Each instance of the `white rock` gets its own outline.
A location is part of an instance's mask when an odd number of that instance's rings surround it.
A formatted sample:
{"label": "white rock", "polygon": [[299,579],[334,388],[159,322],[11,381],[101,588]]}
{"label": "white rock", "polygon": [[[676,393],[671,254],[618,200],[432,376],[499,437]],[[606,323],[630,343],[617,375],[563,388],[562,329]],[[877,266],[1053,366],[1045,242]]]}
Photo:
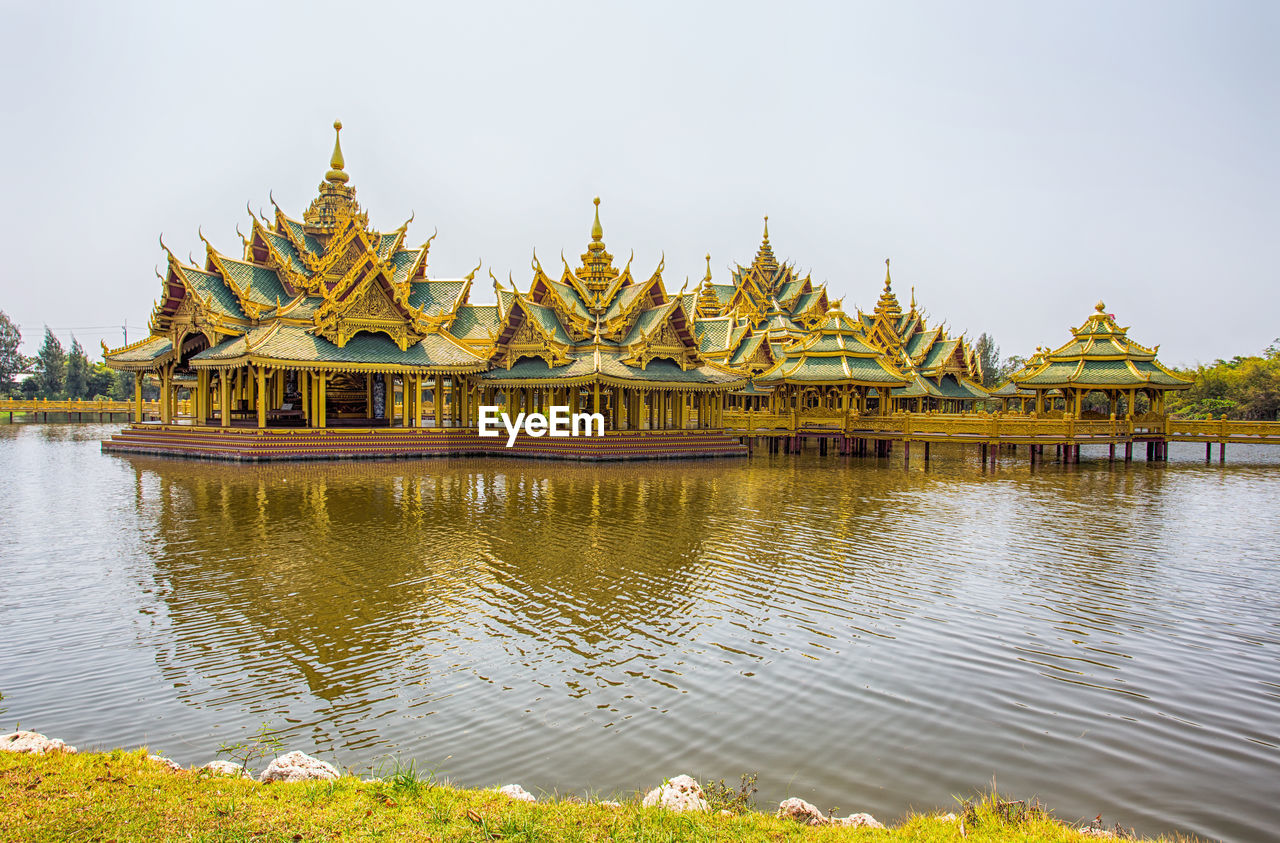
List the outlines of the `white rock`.
{"label": "white rock", "polygon": [[947,812],[949,813],[942,814],[937,817],[940,820],[946,822],[955,822],[958,818],[956,814],[952,812]]}
{"label": "white rock", "polygon": [[881,829],[885,828],[884,824],[878,821],[871,815],[867,813],[857,813],[841,818],[835,819],[831,822],[835,825],[856,828],[868,828]]}
{"label": "white rock", "polygon": [[806,825],[814,826],[827,824],[828,818],[815,806],[802,799],[793,797],[787,799],[780,803],[777,813],[778,817],[791,819]]}
{"label": "white rock", "polygon": [[605,800],[594,803],[603,808],[604,807],[618,809],[622,807],[620,803],[616,801],[610,800]]}
{"label": "white rock", "polygon": [[227,760],[218,759],[210,762],[203,766],[201,769],[208,772],[212,775],[221,776],[252,778],[251,774],[242,766]]}
{"label": "white rock", "polygon": [[536,798],[531,794],[526,791],[518,784],[509,784],[499,788],[498,792],[514,800],[529,802],[536,802]]}
{"label": "white rock", "polygon": [[58,739],[51,739],[42,734],[28,731],[17,731],[0,735],[0,751],[6,751],[23,753],[42,754],[52,751],[59,751],[76,754],[77,750],[74,746],[70,746]]}
{"label": "white rock", "polygon": [[290,782],[338,779],[340,774],[332,765],[298,751],[294,751],[273,759],[260,776],[261,782],[273,782],[277,781]]}
{"label": "white rock", "polygon": [[183,769],[180,765],[172,760],[162,756],[151,754],[149,754],[147,759],[153,762],[161,764],[166,766],[173,771],[182,771]]}
{"label": "white rock", "polygon": [[651,791],[645,796],[642,805],[646,807],[662,807],[676,812],[693,811],[707,811],[709,807],[699,784],[688,775],[680,775],[665,782],[662,786]]}

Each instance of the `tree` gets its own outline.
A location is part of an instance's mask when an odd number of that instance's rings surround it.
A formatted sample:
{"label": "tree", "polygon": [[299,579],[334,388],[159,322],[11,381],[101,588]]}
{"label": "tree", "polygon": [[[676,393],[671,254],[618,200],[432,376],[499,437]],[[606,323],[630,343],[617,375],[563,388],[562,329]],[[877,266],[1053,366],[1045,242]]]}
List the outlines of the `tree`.
{"label": "tree", "polygon": [[73,334],[71,349],[66,358],[66,372],[65,389],[66,397],[70,399],[82,399],[89,396],[88,388],[89,386],[90,364],[82,346]]}
{"label": "tree", "polygon": [[4,312],[0,310],[0,394],[9,394],[16,386],[15,377],[27,370],[28,360],[20,353],[21,341],[21,331]]}
{"label": "tree", "polygon": [[135,374],[127,371],[116,371],[114,374],[114,381],[111,387],[110,393],[110,397],[116,400],[133,400],[134,396]]}
{"label": "tree", "polygon": [[46,325],[44,340],[34,362],[34,372],[37,379],[37,391],[43,398],[56,398],[60,396],[65,381],[66,357],[60,342]]}
{"label": "tree", "polygon": [[86,396],[93,399],[102,398],[109,398],[113,395],[116,379],[116,373],[107,367],[104,362],[99,361],[93,365],[88,378]]}
{"label": "tree", "polygon": [[987,387],[995,386],[1001,375],[999,348],[991,336],[984,332],[980,336],[975,346],[975,353],[980,363],[983,376],[982,386]]}

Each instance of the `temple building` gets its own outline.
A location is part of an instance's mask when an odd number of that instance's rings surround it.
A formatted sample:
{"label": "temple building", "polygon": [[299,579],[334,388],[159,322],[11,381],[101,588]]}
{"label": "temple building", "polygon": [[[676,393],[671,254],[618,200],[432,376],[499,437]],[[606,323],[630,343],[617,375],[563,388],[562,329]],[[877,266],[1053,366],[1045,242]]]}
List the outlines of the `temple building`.
{"label": "temple building", "polygon": [[[777,365],[754,379],[756,385],[773,388],[770,410],[824,416],[858,414],[889,406],[893,390],[903,387],[908,383],[903,373],[897,370],[882,350],[871,346],[864,340],[862,329],[835,305],[803,339],[787,347]],[[868,401],[868,395],[874,395],[874,403]]]}
{"label": "temple building", "polygon": [[[1031,390],[1034,394],[1034,410],[1038,415],[1053,411],[1051,401],[1053,396],[1060,396],[1064,413],[1081,418],[1112,415],[1136,415],[1140,397],[1146,401],[1149,413],[1164,416],[1166,392],[1191,388],[1194,379],[1170,371],[1155,358],[1159,347],[1147,348],[1129,339],[1126,327],[1119,327],[1113,314],[1107,313],[1104,302],[1099,301],[1081,327],[1072,329],[1073,338],[1061,347],[1032,359],[1027,367],[1012,376],[1011,381],[1020,390]],[[1092,393],[1099,393],[1106,398],[1107,413],[1088,412],[1085,399]]]}
{"label": "temple building", "polygon": [[[1142,399],[1162,415],[1165,391],[1191,385],[1155,361],[1155,351],[1133,343],[1101,306],[1057,351],[1039,353],[994,396],[982,389],[982,363],[965,339],[929,326],[913,295],[906,310],[897,301],[889,271],[873,311],[847,315],[826,289],[775,256],[766,223],[755,259],[732,270],[730,283],[715,283],[708,254],[704,280],[692,291],[667,292],[661,262],[643,279],[632,274],[631,261],[618,268],[605,243],[598,197],[585,251],[553,277],[534,256],[526,289],[493,278],[494,303],[470,302],[478,266],[461,278],[428,275],[431,238],[415,248],[405,241],[410,220],[388,232],[375,230],[354,196],[336,124],[329,170],[300,220],[274,204],[274,217],[251,214],[237,254],[225,254],[204,238],[205,259],[182,261],[163,244],[166,262],[146,339],[103,353],[109,367],[138,373],[135,423],[103,445],[105,449],[248,459],[503,453],[567,459],[609,459],[744,455],[752,436],[790,437],[837,436],[841,453],[850,454],[854,440],[914,435],[905,413],[962,413],[992,396],[1048,416],[1081,414],[1090,393],[1102,393],[1111,413],[1132,415]],[[591,419],[600,432],[579,438],[531,428],[497,442],[481,423],[482,409],[515,417],[550,416],[552,407]],[[144,422],[140,391],[144,376],[160,382],[159,423]]]}
{"label": "temple building", "polygon": [[748,379],[708,360],[701,352],[684,304],[665,290],[661,263],[645,281],[638,281],[631,273],[630,262],[619,271],[604,244],[598,199],[588,247],[576,269],[566,263],[558,280],[550,277],[535,257],[533,278],[526,294],[495,285],[501,317],[487,360],[488,368],[476,378],[486,403],[505,403],[515,411],[538,411],[550,405],[568,405],[572,411],[603,412],[611,430],[703,429],[717,427],[726,392],[745,385]]}
{"label": "temple building", "polygon": [[979,357],[963,337],[950,338],[944,327],[928,328],[925,312],[918,309],[913,288],[909,308],[905,313],[893,291],[888,259],[883,290],[872,313],[859,312],[858,317],[868,342],[883,351],[907,375],[908,383],[892,391],[893,409],[917,412],[935,410],[947,412],[962,412],[972,408],[973,402],[988,399],[988,393],[982,388],[983,374]]}
{"label": "temple building", "polygon": [[162,295],[153,308],[148,338],[104,353],[108,366],[152,376],[160,382],[160,424],[174,423],[178,395],[189,396],[193,426],[222,429],[420,427],[435,430],[464,429],[474,435],[482,403],[516,414],[567,405],[573,413],[601,413],[608,431],[708,431],[718,426],[726,392],[747,385],[748,379],[703,355],[692,327],[692,302],[667,294],[660,266],[643,282],[616,266],[604,243],[598,205],[582,265],[551,279],[538,262],[527,293],[494,285],[497,302],[486,305],[468,301],[477,268],[463,278],[441,279],[426,274],[431,240],[413,249],[405,245],[407,222],[389,233],[373,230],[349,183],[340,144],[341,123],[335,123],[335,145],[319,194],[298,221],[276,206],[274,219],[251,217],[241,254],[230,257],[207,241],[204,262],[183,262],[167,249]]}
{"label": "temple building", "polygon": [[240,258],[224,255],[207,242],[204,265],[185,264],[168,250],[163,292],[150,317],[150,335],[142,341],[104,354],[111,367],[156,375],[161,385],[161,422],[170,423],[179,383],[190,389],[195,423],[229,427],[239,423],[256,426],[293,425],[322,428],[335,424],[391,425],[393,405],[400,405],[400,425],[419,424],[424,388],[432,395],[431,417],[436,425],[459,425],[468,411],[468,381],[464,376],[486,369],[486,356],[463,336],[445,330],[457,320],[475,273],[461,279],[432,279],[425,274],[430,241],[416,248],[405,248],[406,223],[390,233],[374,232],[356,200],[336,137],[329,171],[301,221],[287,217],[277,205],[274,221],[252,217]]}

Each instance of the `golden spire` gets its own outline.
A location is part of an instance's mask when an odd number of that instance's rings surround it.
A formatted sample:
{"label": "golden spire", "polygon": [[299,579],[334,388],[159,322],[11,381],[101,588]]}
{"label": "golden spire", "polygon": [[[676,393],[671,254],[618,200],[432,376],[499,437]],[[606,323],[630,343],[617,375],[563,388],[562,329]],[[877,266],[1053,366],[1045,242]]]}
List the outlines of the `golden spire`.
{"label": "golden spire", "polygon": [[586,284],[588,290],[598,296],[602,295],[609,283],[620,273],[612,264],[612,255],[607,252],[603,239],[603,232],[599,217],[599,208],[600,200],[598,196],[593,199],[595,207],[595,215],[591,231],[591,241],[587,247],[587,252],[581,255],[583,264],[575,273],[578,278]]}
{"label": "golden spire", "polygon": [[762,242],[752,266],[763,274],[766,282],[772,278],[780,267],[773,252],[769,241],[768,224],[767,214],[764,218],[764,228]]}
{"label": "golden spire", "polygon": [[1105,306],[1104,302],[1100,300],[1095,306],[1095,310],[1099,313],[1105,313]]}
{"label": "golden spire", "polygon": [[704,282],[710,283],[712,279],[712,272],[710,264],[711,257],[709,253],[706,256],[706,261],[707,265],[706,274],[704,278]]}
{"label": "golden spire", "polygon": [[344,171],[344,161],[340,145],[340,132],[343,124],[339,121],[335,121],[333,125],[335,132],[335,144],[330,163],[331,168],[326,174],[326,179],[331,182],[338,183],[346,183],[350,177]]}
{"label": "golden spire", "polygon": [[885,262],[886,266],[885,291],[891,290],[890,263],[890,259],[886,258]]}

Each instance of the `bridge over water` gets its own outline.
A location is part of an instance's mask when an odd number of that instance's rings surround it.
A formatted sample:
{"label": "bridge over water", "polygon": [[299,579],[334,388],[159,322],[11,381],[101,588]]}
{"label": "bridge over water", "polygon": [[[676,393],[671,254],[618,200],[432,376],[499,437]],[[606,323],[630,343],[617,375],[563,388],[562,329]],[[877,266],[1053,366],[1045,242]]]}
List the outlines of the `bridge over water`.
{"label": "bridge over water", "polygon": [[1190,420],[1160,415],[1099,419],[1079,419],[1068,416],[1042,418],[1019,414],[988,414],[898,413],[887,415],[836,414],[821,410],[782,412],[752,411],[724,412],[725,432],[738,434],[753,452],[758,445],[776,452],[796,452],[815,440],[822,453],[834,447],[839,454],[867,453],[870,449],[883,456],[890,454],[895,443],[901,444],[904,458],[909,459],[912,443],[922,445],[927,459],[930,444],[940,442],[973,444],[981,450],[984,459],[994,459],[1001,450],[1026,446],[1032,459],[1042,458],[1047,444],[1061,460],[1077,462],[1081,445],[1108,445],[1113,460],[1119,445],[1126,461],[1132,459],[1134,444],[1146,445],[1148,460],[1167,460],[1169,444],[1177,442],[1205,443],[1207,459],[1216,443],[1220,460],[1225,460],[1226,444],[1280,444],[1280,421]]}

